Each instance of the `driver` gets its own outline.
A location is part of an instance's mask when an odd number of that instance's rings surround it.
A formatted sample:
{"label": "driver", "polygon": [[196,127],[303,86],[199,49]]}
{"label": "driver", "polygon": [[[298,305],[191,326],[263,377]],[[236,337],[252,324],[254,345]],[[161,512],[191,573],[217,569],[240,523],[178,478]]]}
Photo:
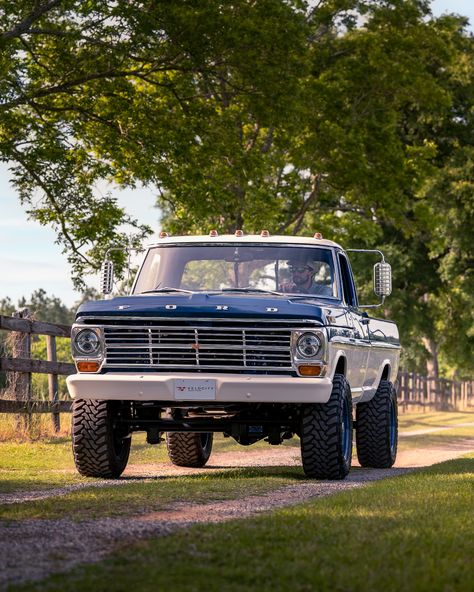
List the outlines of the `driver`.
{"label": "driver", "polygon": [[314,281],[314,277],[316,273],[316,267],[314,261],[300,260],[291,260],[287,262],[292,276],[291,281],[281,284],[281,291],[287,293],[296,293],[311,294],[323,296],[332,296],[332,290],[330,286],[321,284]]}

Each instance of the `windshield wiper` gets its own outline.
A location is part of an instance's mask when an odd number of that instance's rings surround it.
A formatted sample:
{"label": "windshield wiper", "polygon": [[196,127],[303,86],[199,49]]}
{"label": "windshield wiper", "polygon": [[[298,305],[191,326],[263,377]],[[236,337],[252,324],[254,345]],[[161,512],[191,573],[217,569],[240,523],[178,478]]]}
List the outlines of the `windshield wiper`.
{"label": "windshield wiper", "polygon": [[167,293],[174,292],[190,294],[194,294],[194,292],[190,290],[168,287],[164,287],[162,288],[158,288],[151,290],[147,290],[140,293],[140,294],[159,293]]}
{"label": "windshield wiper", "polygon": [[281,294],[283,293],[274,291],[255,288],[225,288],[220,290],[216,293],[232,292],[247,293],[259,293],[277,295],[283,295]]}
{"label": "windshield wiper", "polygon": [[292,295],[289,293],[286,295],[288,296],[288,300],[306,300],[311,299],[326,298],[335,299],[335,297],[333,296],[319,294],[297,295]]}

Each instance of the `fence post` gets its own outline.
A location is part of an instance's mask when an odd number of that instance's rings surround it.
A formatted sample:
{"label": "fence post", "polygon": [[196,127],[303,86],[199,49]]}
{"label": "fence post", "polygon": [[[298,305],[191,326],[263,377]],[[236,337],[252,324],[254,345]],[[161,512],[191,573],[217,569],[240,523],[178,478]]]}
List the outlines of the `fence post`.
{"label": "fence post", "polygon": [[[15,372],[10,374],[9,383],[9,390],[12,390],[17,401],[31,401],[32,397],[32,376],[31,372]],[[13,358],[18,358],[31,359],[31,336],[29,333],[17,332],[12,332],[12,354]],[[18,431],[25,429],[28,433],[31,427],[32,417],[31,412],[25,416],[17,415],[16,422]],[[16,318],[30,319],[30,310],[26,308],[22,310],[14,312],[12,316]]]}
{"label": "fence post", "polygon": [[[53,405],[52,418],[53,428],[56,433],[60,431],[60,413],[54,406],[59,401],[58,390],[58,375],[50,373],[48,375],[48,384],[49,398]],[[50,361],[56,362],[57,360],[56,340],[55,336],[50,335],[46,335],[47,356],[47,360]]]}

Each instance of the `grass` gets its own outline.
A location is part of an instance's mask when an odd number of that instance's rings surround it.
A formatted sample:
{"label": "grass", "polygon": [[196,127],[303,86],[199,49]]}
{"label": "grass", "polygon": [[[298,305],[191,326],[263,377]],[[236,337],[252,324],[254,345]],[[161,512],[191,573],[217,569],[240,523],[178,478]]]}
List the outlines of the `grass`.
{"label": "grass", "polygon": [[474,427],[470,428],[455,428],[439,432],[420,435],[399,439],[398,450],[400,451],[418,448],[449,448],[460,444],[468,439],[474,439]]}
{"label": "grass", "polygon": [[439,412],[413,413],[399,413],[399,430],[405,432],[442,427],[463,423],[474,423],[474,412],[465,411],[467,412]]}
{"label": "grass", "polygon": [[369,484],[362,489],[349,491],[247,520],[193,527],[164,538],[153,539],[124,547],[107,560],[81,567],[38,583],[11,587],[11,591],[39,590],[46,591],[97,591],[124,592],[130,590],[150,591],[174,589],[184,592],[294,591],[369,592],[409,590],[413,592],[470,592],[474,587],[472,560],[474,553],[474,528],[472,518],[474,467],[474,455],[440,464],[418,472]]}
{"label": "grass", "polygon": [[[75,470],[71,449],[70,439],[67,434],[36,441],[0,441],[0,493],[46,489],[79,483],[94,483],[98,480],[81,477]],[[456,423],[471,423],[474,413],[430,413],[428,414],[406,414],[400,416],[400,430],[428,429],[452,425],[452,429],[400,439],[399,450],[456,445],[460,441],[474,436],[474,427],[456,427]],[[146,445],[145,434],[136,434],[133,438],[132,451],[128,466],[168,462],[168,457],[164,443],[158,446]],[[215,435],[214,452],[245,451],[243,447],[235,443],[233,439]],[[263,441],[252,446],[251,449],[269,450],[269,445]],[[285,441],[285,446],[299,447],[299,438]],[[67,425],[68,415],[62,415],[62,425]]]}
{"label": "grass", "polygon": [[19,504],[0,505],[0,521],[12,521],[28,519],[59,519],[67,516],[74,520],[87,520],[96,518],[138,515],[163,509],[171,504],[178,502],[206,503],[252,495],[258,495],[304,479],[302,469],[289,467],[266,467],[227,470],[190,476],[145,478],[136,482],[121,481],[120,486],[114,485],[76,490],[65,495]]}
{"label": "grass", "polygon": [[5,442],[28,442],[48,439],[57,437],[61,438],[70,436],[70,428],[71,418],[70,414],[64,413],[60,414],[61,429],[59,434],[55,434],[52,423],[51,415],[46,413],[32,414],[30,422],[27,415],[22,415],[19,422],[16,414],[0,414],[0,443]]}
{"label": "grass", "polygon": [[[88,483],[93,483],[101,480],[82,478],[75,470],[71,447],[70,437],[54,437],[38,441],[16,441],[0,442],[0,493],[9,493],[13,491],[25,491],[47,489],[83,482]],[[145,434],[140,433],[133,436],[129,467],[136,465],[169,462],[165,442],[157,446],[147,445]],[[222,452],[244,449],[232,440],[216,434],[214,441],[213,452]],[[269,444],[262,442],[255,445],[252,449],[258,448],[268,450]],[[297,446],[300,442],[295,439],[292,444]]]}

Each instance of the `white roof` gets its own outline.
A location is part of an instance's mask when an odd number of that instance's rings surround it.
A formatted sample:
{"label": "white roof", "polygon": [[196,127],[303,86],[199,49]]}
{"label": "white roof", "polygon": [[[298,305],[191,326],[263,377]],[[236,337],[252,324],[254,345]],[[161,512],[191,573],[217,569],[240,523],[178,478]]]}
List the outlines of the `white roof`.
{"label": "white roof", "polygon": [[252,235],[236,236],[228,235],[219,235],[214,237],[207,235],[183,236],[171,236],[162,238],[157,242],[148,246],[151,247],[170,244],[181,244],[198,243],[215,244],[230,243],[245,244],[249,243],[266,244],[276,244],[306,246],[313,246],[334,247],[343,248],[338,244],[329,240],[298,236],[285,236],[279,235],[271,236]]}

